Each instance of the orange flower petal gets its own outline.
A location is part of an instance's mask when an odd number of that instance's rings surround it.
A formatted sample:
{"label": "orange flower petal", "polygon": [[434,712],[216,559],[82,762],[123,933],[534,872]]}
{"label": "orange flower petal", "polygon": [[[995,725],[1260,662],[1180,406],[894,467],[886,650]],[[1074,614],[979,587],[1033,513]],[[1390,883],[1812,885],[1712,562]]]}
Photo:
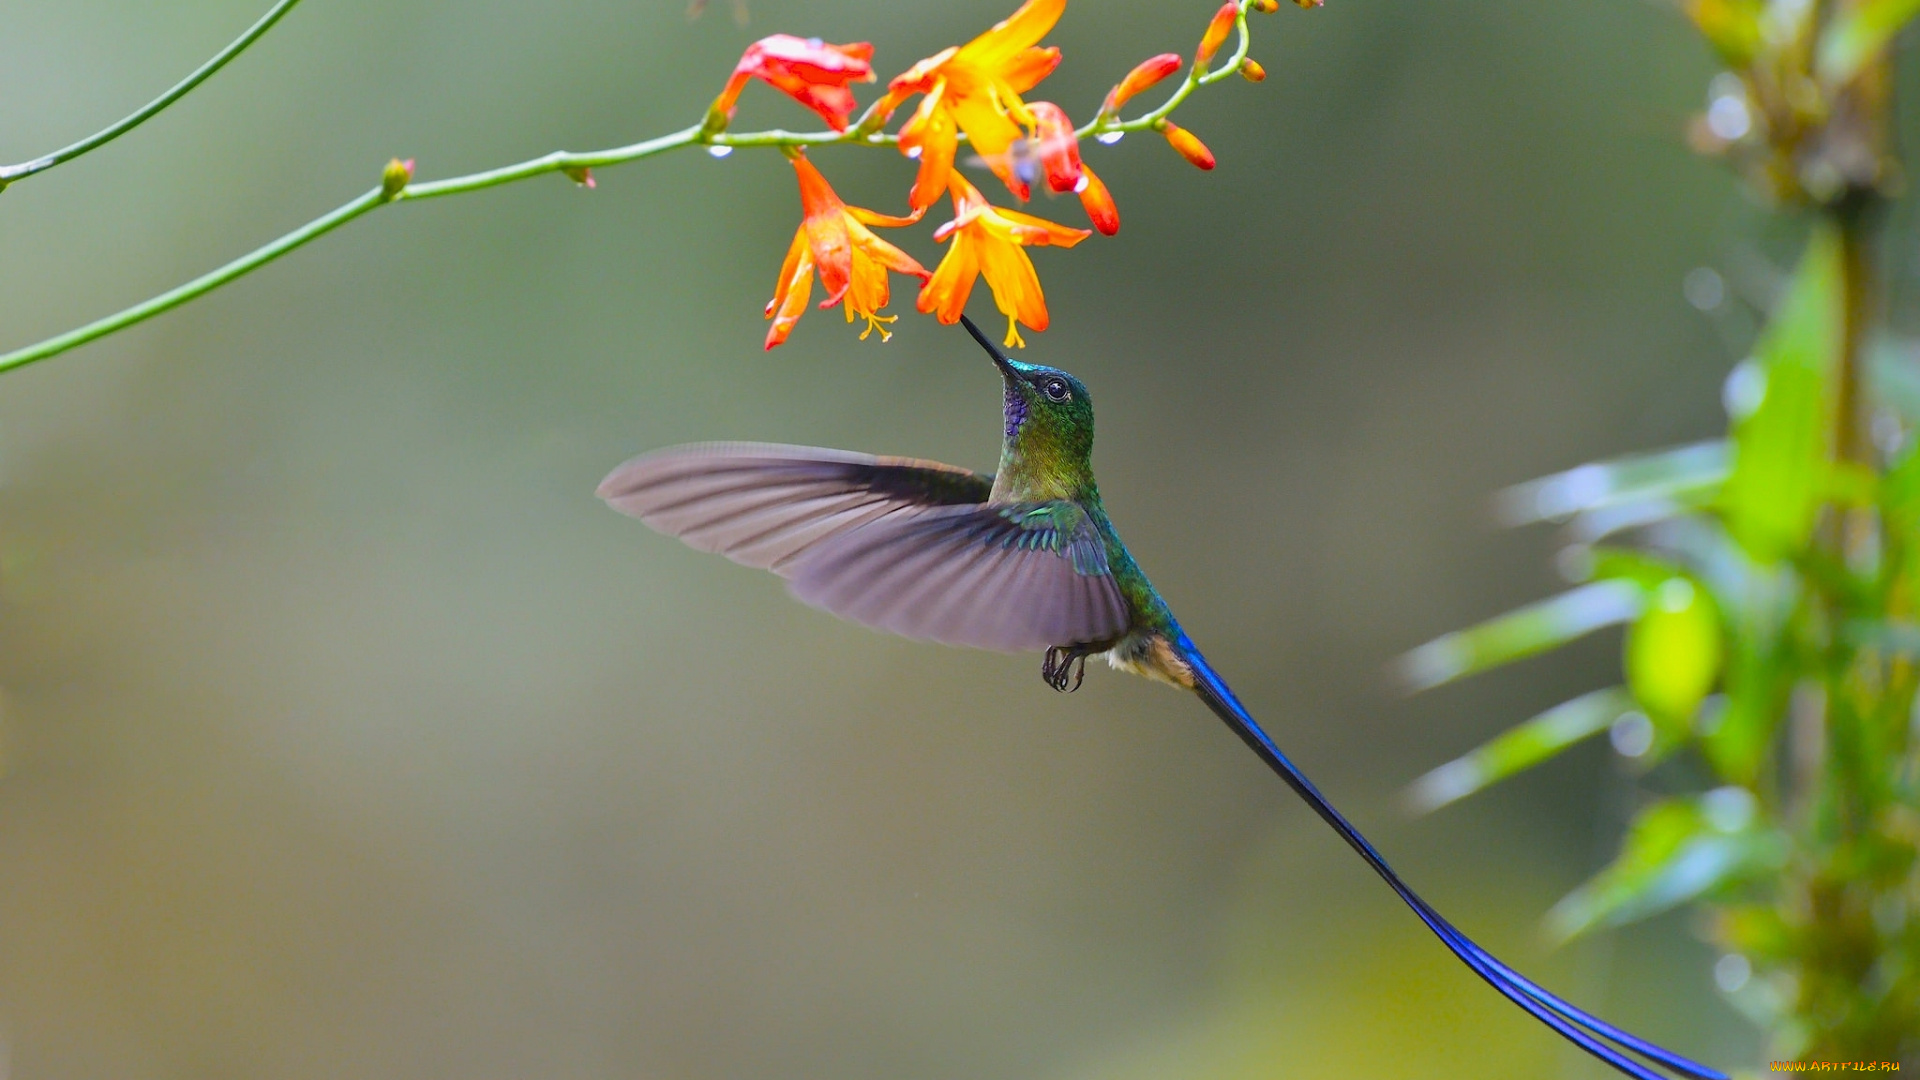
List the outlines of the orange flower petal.
{"label": "orange flower petal", "polygon": [[950,111],[943,107],[946,86],[940,81],[929,91],[914,115],[900,133],[899,146],[904,155],[918,158],[919,166],[908,204],[916,211],[922,211],[933,203],[948,186],[957,145],[957,127]]}
{"label": "orange flower petal", "polygon": [[924,93],[930,90],[941,69],[959,52],[958,46],[951,46],[918,62],[900,75],[890,80],[886,99],[895,107],[908,96],[914,93]]}
{"label": "orange flower petal", "polygon": [[1036,331],[1044,331],[1049,324],[1049,317],[1037,275],[1030,258],[1021,246],[1007,243],[981,243],[979,254],[980,269],[994,295],[996,306],[1002,313],[1014,318]]}
{"label": "orange flower petal", "polygon": [[795,238],[791,242],[776,280],[776,289],[773,297],[765,307],[765,317],[772,318],[775,312],[783,303],[789,291],[794,272],[802,257],[808,253],[808,247],[803,230],[796,230]]}
{"label": "orange flower petal", "polygon": [[1023,201],[1030,197],[1030,183],[1019,167],[1020,163],[1009,151],[1015,142],[1025,137],[1019,126],[996,108],[992,100],[982,94],[959,98],[948,109],[961,129],[965,130],[974,149],[1015,196]]}
{"label": "orange flower petal", "polygon": [[967,63],[987,67],[997,67],[1004,64],[1021,51],[1037,44],[1055,25],[1064,11],[1066,0],[1028,0],[1011,15],[962,47],[958,58]]}
{"label": "orange flower petal", "polygon": [[1090,230],[1067,227],[1020,212],[1002,208],[994,208],[993,213],[1020,228],[1023,235],[1031,238],[1022,240],[1023,246],[1055,246],[1069,249],[1092,234]]}
{"label": "orange flower petal", "polygon": [[765,349],[770,350],[784,342],[805,310],[810,296],[814,269],[810,248],[802,231],[796,234],[795,241],[782,268],[782,277],[776,288],[775,301],[770,305],[766,316],[774,321],[765,340]]}
{"label": "orange flower petal", "polygon": [[1018,54],[999,69],[999,77],[1014,93],[1023,93],[1031,89],[1054,71],[1061,61],[1061,52],[1057,47],[1029,48]]}
{"label": "orange flower petal", "polygon": [[824,177],[802,152],[789,159],[796,172],[801,196],[803,214],[809,218],[831,215],[841,210],[844,205]]}
{"label": "orange flower petal", "polygon": [[874,234],[850,213],[848,233],[853,250],[853,263],[857,273],[863,262],[872,263],[896,272],[914,275],[924,281],[931,276],[921,264],[898,248]]}
{"label": "orange flower petal", "polygon": [[950,325],[957,322],[964,311],[972,288],[979,274],[979,265],[974,246],[967,238],[967,234],[962,234],[956,239],[930,277],[923,285],[916,302],[917,311],[934,314],[939,322]]}
{"label": "orange flower petal", "polygon": [[924,208],[903,216],[884,215],[863,207],[849,206],[845,209],[859,223],[870,226],[887,227],[902,227],[914,224],[921,220],[924,214]]}

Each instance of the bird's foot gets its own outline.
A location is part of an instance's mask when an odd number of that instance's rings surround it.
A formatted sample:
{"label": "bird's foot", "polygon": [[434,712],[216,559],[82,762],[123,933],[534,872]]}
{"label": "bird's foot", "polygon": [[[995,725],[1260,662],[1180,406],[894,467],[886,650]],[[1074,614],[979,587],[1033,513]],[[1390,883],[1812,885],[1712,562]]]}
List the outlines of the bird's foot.
{"label": "bird's foot", "polygon": [[1057,692],[1072,692],[1078,689],[1083,681],[1087,657],[1100,650],[1085,645],[1052,646],[1046,652],[1042,668],[1043,680]]}

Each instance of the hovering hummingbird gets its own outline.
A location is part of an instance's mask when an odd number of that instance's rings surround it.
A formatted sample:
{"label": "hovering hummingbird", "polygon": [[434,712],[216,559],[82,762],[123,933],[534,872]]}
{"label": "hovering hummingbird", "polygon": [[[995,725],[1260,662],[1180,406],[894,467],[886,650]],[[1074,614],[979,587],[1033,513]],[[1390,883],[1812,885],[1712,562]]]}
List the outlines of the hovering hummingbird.
{"label": "hovering hummingbird", "polygon": [[998,366],[1004,385],[1004,438],[998,471],[990,476],[933,461],[772,444],[712,443],[669,448],[633,459],[610,473],[596,492],[612,507],[692,546],[782,575],[796,598],[845,618],[914,638],[1001,651],[1045,651],[1041,677],[1058,692],[1078,689],[1089,657],[1103,656],[1112,667],[1192,691],[1374,869],[1448,949],[1491,986],[1541,1022],[1620,1071],[1641,1080],[1669,1080],[1622,1049],[1695,1080],[1727,1080],[1726,1075],[1627,1033],[1543,990],[1471,941],[1425,902],[1280,750],[1199,651],[1123,544],[1104,510],[1090,462],[1094,433],[1092,401],[1084,384],[1066,371],[1012,360],[963,315],[962,322]]}

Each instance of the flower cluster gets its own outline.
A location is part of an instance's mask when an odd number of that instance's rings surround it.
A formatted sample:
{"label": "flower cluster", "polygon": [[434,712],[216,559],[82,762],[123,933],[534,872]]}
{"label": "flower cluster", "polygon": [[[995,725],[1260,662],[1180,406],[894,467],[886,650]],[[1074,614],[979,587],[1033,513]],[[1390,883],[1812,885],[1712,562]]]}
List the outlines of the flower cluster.
{"label": "flower cluster", "polygon": [[[767,313],[769,350],[785,341],[808,303],[816,274],[827,294],[820,307],[844,305],[848,322],[863,318],[862,340],[877,329],[888,338],[889,272],[920,279],[916,308],[944,323],[958,322],[975,282],[983,276],[1008,324],[1006,345],[1023,346],[1019,326],[1043,332],[1050,318],[1028,247],[1073,247],[1096,230],[1111,237],[1119,230],[1119,212],[1108,188],[1082,159],[1079,141],[1090,133],[1112,142],[1124,131],[1148,126],[1161,132],[1175,151],[1200,169],[1213,169],[1215,157],[1199,139],[1166,117],[1194,85],[1236,72],[1257,83],[1265,71],[1245,55],[1246,12],[1276,10],[1274,0],[1227,0],[1209,20],[1183,88],[1168,103],[1139,121],[1120,122],[1118,112],[1131,98],[1179,71],[1185,61],[1175,53],[1157,55],[1139,64],[1108,92],[1093,122],[1078,129],[1058,104],[1024,98],[1060,65],[1060,49],[1039,44],[1062,16],[1067,0],[1027,0],[1012,15],[963,45],[945,48],[888,81],[885,92],[855,124],[853,82],[875,82],[871,43],[833,44],[778,33],[749,45],[699,131],[719,149],[741,91],[757,78],[820,115],[837,135],[823,141],[892,145],[917,164],[905,217],[845,205],[799,146],[785,146],[799,181],[803,219],[785,258]],[[1055,194],[1076,194],[1093,229],[1069,227],[993,204],[955,168],[962,140],[1017,201],[1026,202],[1038,182]],[[932,234],[948,248],[933,272],[871,230],[915,224],[944,193],[950,198],[955,215]],[[1242,36],[1238,53],[1216,72],[1209,66],[1236,27]],[[881,132],[897,111],[915,97],[919,100],[894,135]],[[1295,0],[1303,7],[1317,6],[1318,0]]]}

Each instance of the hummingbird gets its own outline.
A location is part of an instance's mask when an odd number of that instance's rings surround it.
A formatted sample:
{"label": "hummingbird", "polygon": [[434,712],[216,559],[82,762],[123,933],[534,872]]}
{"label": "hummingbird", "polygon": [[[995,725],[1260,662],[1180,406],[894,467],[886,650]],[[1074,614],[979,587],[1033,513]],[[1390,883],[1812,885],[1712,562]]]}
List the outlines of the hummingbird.
{"label": "hummingbird", "polygon": [[1091,464],[1094,430],[1093,400],[1083,382],[1061,369],[1013,360],[963,315],[961,322],[996,364],[1003,386],[1003,438],[998,468],[992,476],[928,460],[764,443],[697,443],[644,454],[614,469],[596,491],[611,507],[699,549],[781,575],[795,598],[855,622],[912,638],[1005,652],[1044,651],[1041,678],[1057,692],[1078,689],[1089,658],[1102,657],[1112,667],[1192,692],[1364,860],[1455,956],[1499,993],[1572,1043],[1636,1080],[1671,1080],[1647,1061],[1694,1080],[1727,1080],[1726,1075],[1604,1022],[1538,986],[1473,942],[1409,887],[1381,855],[1280,749],[1200,652],[1129,552],[1104,509]]}

